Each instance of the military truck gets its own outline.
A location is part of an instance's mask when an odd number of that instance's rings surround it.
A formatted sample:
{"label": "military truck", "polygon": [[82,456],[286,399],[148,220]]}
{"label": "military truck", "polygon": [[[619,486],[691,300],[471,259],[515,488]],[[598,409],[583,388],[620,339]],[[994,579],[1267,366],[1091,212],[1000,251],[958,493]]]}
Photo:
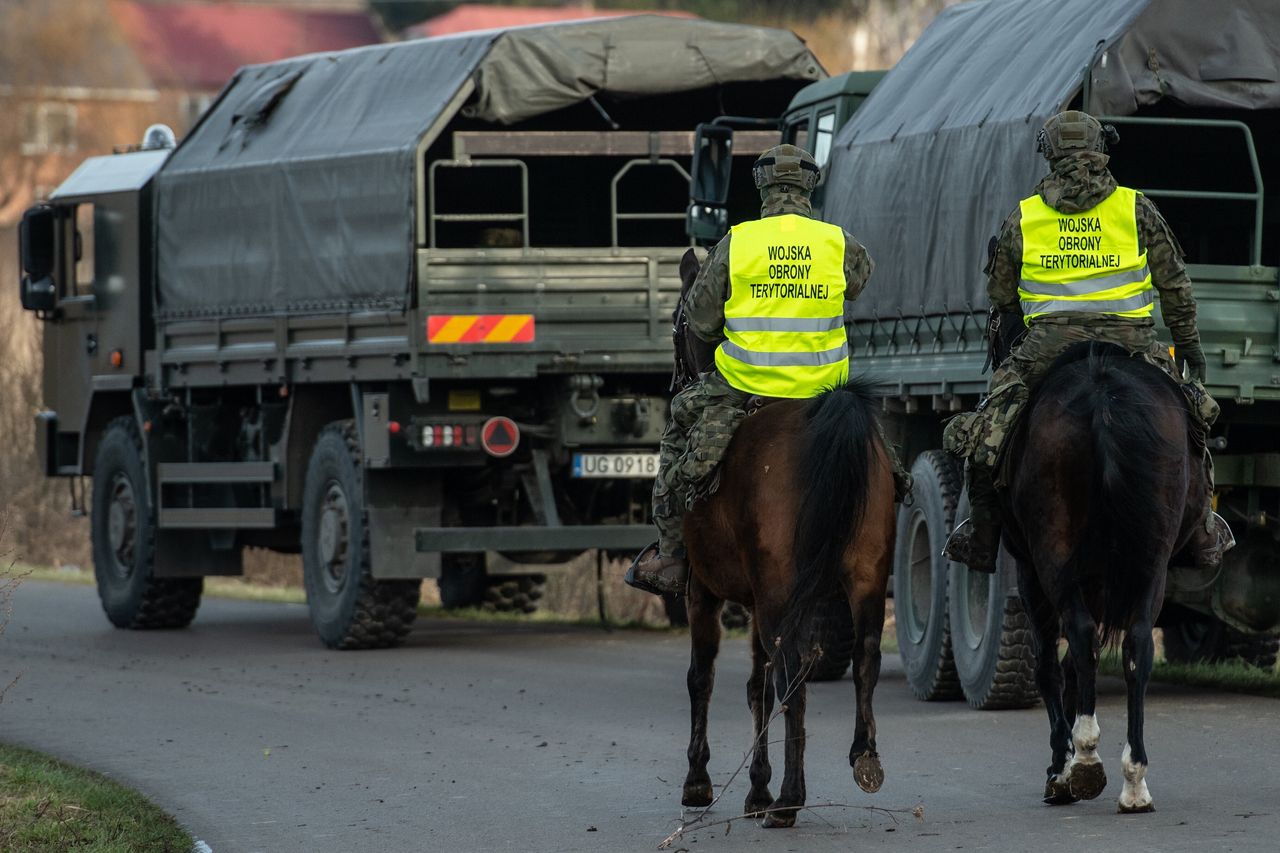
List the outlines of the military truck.
{"label": "military truck", "polygon": [[1232,523],[1238,542],[1219,575],[1202,576],[1189,566],[1171,566],[1162,617],[1167,657],[1185,661],[1239,656],[1263,666],[1275,665],[1280,617],[1280,209],[1264,186],[1280,183],[1280,61],[1268,46],[1280,43],[1280,21],[1247,2],[1198,3],[1193,0],[1026,0],[1017,4],[987,0],[945,10],[888,74],[835,76],[800,91],[783,119],[783,140],[808,146],[828,169],[817,199],[824,218],[847,228],[867,245],[878,266],[867,289],[853,307],[858,323],[854,365],[881,379],[888,422],[915,475],[915,503],[900,510],[893,585],[899,645],[911,690],[921,699],[966,698],[976,708],[1020,707],[1036,700],[1028,626],[1017,596],[1012,560],[1003,554],[997,575],[975,574],[940,557],[947,532],[968,513],[960,466],[941,450],[941,432],[948,416],[974,406],[985,391],[986,249],[1007,214],[1046,171],[1034,138],[1043,121],[1063,108],[1085,109],[1117,127],[1122,137],[1110,164],[1119,182],[1140,189],[1159,204],[1184,248],[1199,304],[1199,326],[1209,364],[1207,387],[1224,408],[1213,433],[1218,511]]}
{"label": "military truck", "polygon": [[437,578],[447,607],[481,603],[530,611],[546,574],[587,549],[630,553],[654,538],[647,511],[671,375],[670,316],[678,290],[697,124],[745,125],[727,156],[703,166],[738,176],[717,215],[749,219],[759,205],[749,177],[750,158],[776,140],[776,118],[799,89],[827,74],[798,37],[784,31],[651,15],[405,42],[295,58],[240,70],[183,142],[89,159],[21,222],[22,304],[44,322],[44,409],[36,417],[39,460],[46,476],[69,479],[75,506],[89,511],[98,592],[111,623],[128,628],[184,627],[197,612],[204,576],[241,574],[247,545],[301,554],[311,619],[320,638],[334,648],[388,647],[403,640],[414,618],[422,578]]}

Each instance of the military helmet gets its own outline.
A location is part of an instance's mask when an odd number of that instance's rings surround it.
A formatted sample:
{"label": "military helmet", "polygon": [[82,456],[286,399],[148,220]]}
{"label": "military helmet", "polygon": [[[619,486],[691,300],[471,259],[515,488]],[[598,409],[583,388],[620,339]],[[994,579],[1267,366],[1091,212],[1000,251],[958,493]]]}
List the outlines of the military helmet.
{"label": "military helmet", "polygon": [[794,145],[784,144],[767,149],[754,163],[752,171],[757,189],[782,185],[794,187],[807,194],[812,192],[819,182],[821,175],[820,167],[810,153]]}
{"label": "military helmet", "polygon": [[1106,152],[1108,144],[1114,144],[1120,137],[1113,126],[1100,124],[1093,116],[1079,110],[1067,110],[1049,118],[1037,136],[1037,150],[1051,161],[1071,153],[1082,151]]}

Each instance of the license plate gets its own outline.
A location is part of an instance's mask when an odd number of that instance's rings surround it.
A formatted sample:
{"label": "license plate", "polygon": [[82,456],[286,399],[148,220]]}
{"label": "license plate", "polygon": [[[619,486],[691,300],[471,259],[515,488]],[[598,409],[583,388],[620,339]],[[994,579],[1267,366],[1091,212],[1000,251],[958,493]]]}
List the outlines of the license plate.
{"label": "license plate", "polygon": [[652,478],[656,476],[659,464],[659,453],[578,453],[573,456],[573,478]]}

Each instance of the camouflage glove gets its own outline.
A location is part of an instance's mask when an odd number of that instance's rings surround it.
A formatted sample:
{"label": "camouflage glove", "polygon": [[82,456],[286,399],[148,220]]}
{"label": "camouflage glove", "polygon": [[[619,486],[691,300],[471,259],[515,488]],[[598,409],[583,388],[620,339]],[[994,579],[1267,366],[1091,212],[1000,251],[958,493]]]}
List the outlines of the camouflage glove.
{"label": "camouflage glove", "polygon": [[1187,364],[1187,371],[1190,378],[1203,383],[1207,374],[1207,363],[1201,345],[1198,341],[1176,345],[1174,359],[1180,373],[1183,363]]}

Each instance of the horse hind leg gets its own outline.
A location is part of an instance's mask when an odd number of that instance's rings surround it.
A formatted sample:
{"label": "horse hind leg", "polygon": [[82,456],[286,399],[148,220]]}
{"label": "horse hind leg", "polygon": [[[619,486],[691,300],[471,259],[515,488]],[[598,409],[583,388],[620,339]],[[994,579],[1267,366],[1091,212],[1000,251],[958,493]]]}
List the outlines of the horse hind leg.
{"label": "horse hind leg", "polygon": [[744,813],[751,816],[763,816],[774,800],[769,788],[772,772],[769,756],[768,730],[774,702],[774,686],[769,670],[770,651],[762,643],[757,620],[752,620],[752,671],[747,685],[748,703],[752,715],[754,739],[752,757],[749,771],[751,786],[744,805]]}
{"label": "horse hind leg", "polygon": [[[1050,726],[1051,763],[1048,767],[1043,799],[1046,804],[1061,805],[1077,802],[1077,798],[1071,795],[1069,784],[1063,776],[1071,745],[1071,728],[1070,721],[1073,711],[1068,711],[1064,697],[1064,668],[1057,657],[1058,640],[1061,635],[1061,620],[1046,597],[1030,564],[1018,563],[1019,583],[1024,608],[1032,624],[1032,640],[1036,661],[1035,676],[1038,688],[1044,700]],[[1074,681],[1067,695],[1074,709]]]}
{"label": "horse hind leg", "polygon": [[1121,764],[1124,783],[1118,802],[1118,811],[1122,813],[1140,813],[1154,811],[1154,805],[1146,781],[1148,763],[1143,734],[1145,693],[1154,662],[1154,645],[1152,637],[1152,627],[1155,591],[1149,590],[1144,600],[1139,604],[1141,616],[1132,621],[1122,644],[1124,673],[1128,697],[1127,741],[1122,753]]}
{"label": "horse hind leg", "polygon": [[1069,597],[1064,612],[1068,645],[1077,681],[1076,714],[1071,733],[1073,752],[1062,776],[1068,784],[1071,796],[1082,801],[1096,798],[1106,786],[1106,774],[1096,750],[1101,736],[1096,716],[1096,675],[1099,655],[1097,627],[1078,589]]}
{"label": "horse hind leg", "polygon": [[881,644],[885,614],[885,589],[892,552],[888,551],[882,564],[856,569],[849,599],[853,620],[854,638],[852,668],[856,695],[856,715],[854,739],[849,758],[856,784],[865,792],[877,793],[883,785],[884,774],[876,744],[876,727],[872,701],[881,666]]}
{"label": "horse hind leg", "polygon": [[773,660],[775,683],[783,709],[785,723],[784,776],[779,795],[767,809],[763,825],[767,828],[784,828],[794,826],[799,809],[803,807],[807,798],[803,768],[805,743],[804,721],[806,702],[805,672],[801,653],[795,642],[784,640],[776,649]]}
{"label": "horse hind leg", "polygon": [[709,704],[714,682],[714,666],[720,643],[721,631],[719,616],[723,603],[695,578],[690,579],[688,590],[688,609],[691,643],[691,661],[687,677],[687,682],[691,705],[691,733],[687,754],[689,767],[682,794],[682,805],[690,807],[708,807],[713,800],[713,789],[707,769],[710,753],[707,737],[707,720]]}

